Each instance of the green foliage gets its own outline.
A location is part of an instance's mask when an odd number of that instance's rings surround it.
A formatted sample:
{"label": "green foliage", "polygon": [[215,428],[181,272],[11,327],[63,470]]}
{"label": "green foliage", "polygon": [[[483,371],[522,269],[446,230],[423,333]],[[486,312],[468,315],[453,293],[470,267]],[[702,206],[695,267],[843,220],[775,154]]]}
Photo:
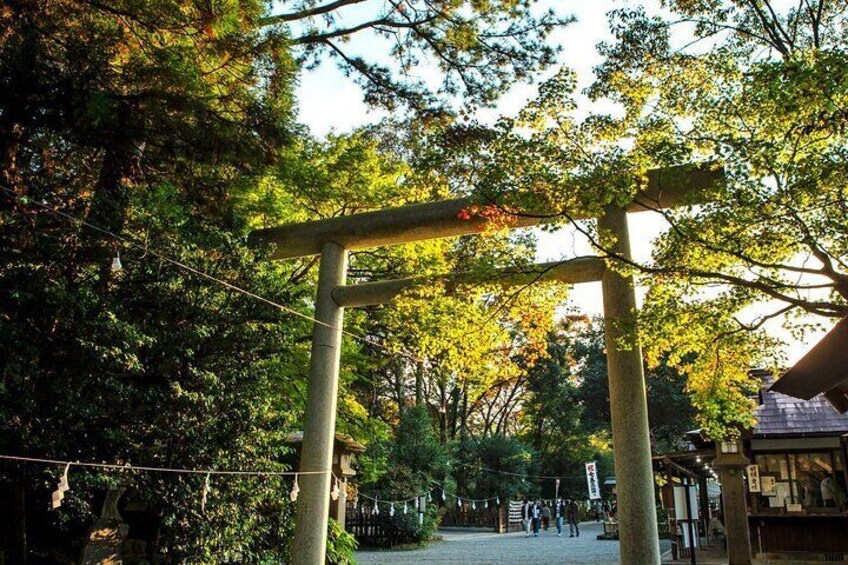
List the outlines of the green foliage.
{"label": "green foliage", "polygon": [[[524,404],[524,441],[533,446],[537,453],[535,474],[564,476],[560,493],[570,496],[582,497],[585,490],[584,462],[597,461],[601,478],[613,475],[612,441],[608,381],[603,320],[570,316],[565,318],[560,328],[549,336],[548,356],[529,371],[529,395]],[[686,390],[686,378],[664,360],[646,374],[649,422],[653,452],[662,453],[679,449],[683,441],[683,433],[695,426],[695,412]],[[553,485],[543,483],[543,496],[553,497]]]}
{"label": "green foliage", "polygon": [[[301,428],[310,325],[304,320],[157,259],[154,250],[308,315],[315,282],[314,261],[270,264],[266,251],[247,248],[244,236],[252,228],[468,194],[500,205],[470,207],[462,216],[485,215],[492,221],[482,237],[429,241],[351,255],[351,281],[464,273],[476,283],[460,287],[446,278],[406,294],[390,307],[349,312],[346,329],[368,337],[370,344],[344,339],[338,428],[370,444],[359,464],[362,490],[387,499],[409,498],[447,480],[464,496],[511,498],[548,489],[516,474],[582,476],[582,463],[595,458],[611,473],[605,356],[598,323],[556,328],[555,309],[566,295],[557,285],[502,286],[495,275],[505,267],[519,272],[536,258],[533,236],[506,232],[519,213],[545,213],[553,225],[631,200],[651,168],[699,160],[722,161],[728,179],[702,208],[665,213],[674,228],[661,237],[649,265],[610,256],[609,268],[651,275],[640,326],[648,364],[649,408],[655,449],[670,449],[696,409],[701,423],[716,439],[751,425],[749,367],[769,361],[776,344],[761,333],[763,320],[743,321],[740,313],[766,299],[779,302],[774,315],[803,312],[826,319],[848,314],[845,109],[848,99],[844,6],[833,1],[766,13],[753,3],[669,1],[663,5],[690,24],[696,49],[675,49],[670,22],[630,8],[611,12],[613,36],[589,95],[610,98],[624,110],[615,116],[574,117],[576,76],[565,68],[540,87],[538,96],[517,116],[490,127],[439,120],[398,121],[317,142],[293,122],[293,87],[298,68],[331,53],[344,68],[363,79],[367,101],[388,107],[409,106],[427,118],[444,115],[456,93],[472,104],[490,104],[505,87],[554,62],[545,38],[562,20],[551,13],[535,14],[533,2],[389,3],[363,26],[344,27],[334,10],[315,12],[312,2],[287,2],[276,16],[264,2],[111,1],[12,2],[0,9],[0,182],[20,198],[0,205],[0,452],[181,467],[287,469],[286,433]],[[53,553],[74,555],[105,488],[121,483],[149,510],[158,532],[152,554],[174,562],[285,563],[293,513],[286,481],[234,478],[214,482],[205,513],[199,510],[197,478],[79,472],[65,507],[51,514],[33,506],[28,515]],[[352,56],[339,41],[361,31],[392,35],[395,68]],[[427,540],[439,517],[432,505],[422,527],[413,513],[380,517],[402,540]],[[49,472],[2,467],[2,479],[22,480],[30,500],[45,500],[56,478]],[[355,542],[331,523],[329,552],[332,562],[349,563]],[[34,202],[99,225],[142,244],[136,248],[34,206]],[[426,54],[432,54],[445,82],[434,87],[411,78]],[[609,249],[610,236],[580,223],[597,247]],[[125,268],[113,273],[108,264],[118,251]],[[420,356],[386,355],[383,347]]]}
{"label": "green foliage", "polygon": [[422,477],[431,478],[439,476],[446,471],[448,464],[448,457],[443,445],[436,438],[427,408],[423,406],[412,406],[405,410],[397,427],[390,457],[392,465],[401,465],[418,472]]}
{"label": "green foliage", "polygon": [[[774,3],[668,2],[669,19],[648,16],[644,11],[621,9],[610,14],[616,41],[603,47],[606,58],[591,94],[610,97],[623,105],[627,115],[614,123],[619,135],[633,136],[633,152],[651,167],[691,160],[718,160],[725,167],[726,183],[709,196],[712,203],[701,208],[665,214],[673,226],[657,243],[644,318],[645,338],[649,362],[654,365],[665,356],[689,376],[689,388],[701,422],[711,436],[721,438],[753,424],[748,396],[757,385],[747,377],[749,367],[781,364],[780,345],[761,331],[768,319],[781,319],[800,336],[812,325],[848,314],[845,269],[848,252],[844,245],[848,226],[843,209],[846,196],[845,103],[848,98],[846,66],[845,4],[825,0],[800,7]],[[670,19],[677,17],[694,25],[686,48],[677,49],[668,30]],[[768,312],[756,318],[745,312],[753,308]]]}
{"label": "green foliage", "polygon": [[[702,427],[716,439],[753,424],[749,394],[756,385],[747,376],[750,367],[780,365],[779,346],[762,328],[769,319],[781,319],[797,334],[848,314],[846,194],[845,108],[848,97],[844,3],[824,0],[801,6],[768,2],[756,3],[671,1],[663,4],[671,12],[652,17],[643,8],[620,8],[609,13],[614,41],[600,46],[604,58],[588,95],[617,104],[616,114],[576,117],[575,75],[565,68],[541,86],[537,97],[514,119],[501,119],[494,127],[460,126],[433,138],[441,150],[434,162],[447,177],[472,185],[483,202],[496,202],[506,213],[540,215],[553,225],[581,216],[595,216],[608,204],[625,205],[645,184],[650,169],[710,161],[724,167],[726,181],[698,199],[709,203],[700,207],[660,211],[672,227],[658,239],[652,259],[641,264],[612,252],[612,238],[590,224],[577,226],[610,259],[609,267],[639,275],[650,289],[645,303],[641,339],[652,367],[665,360],[688,377],[688,388]],[[763,316],[751,316],[752,309],[766,310]]]}
{"label": "green foliage", "polygon": [[[375,4],[339,15],[344,7],[358,2],[348,0],[317,7],[311,2],[283,2],[281,11],[266,18],[265,22],[276,27],[291,26],[292,42],[310,65],[326,57],[334,59],[346,75],[352,75],[364,91],[366,102],[395,110],[400,106],[410,107],[425,118],[442,117],[446,111],[457,111],[456,98],[468,105],[493,104],[501,93],[517,82],[532,80],[535,73],[554,64],[557,50],[546,41],[552,31],[573,20],[557,16],[553,10],[540,10],[535,1],[493,0],[460,0],[436,3],[420,3],[408,0],[383,5]],[[357,35],[365,36],[360,40],[376,46],[375,51],[388,54],[385,59],[375,60],[365,54],[348,48],[345,40]],[[437,80],[423,72],[422,68],[437,72]]]}
{"label": "green foliage", "polygon": [[[0,392],[0,450],[76,460],[123,462],[154,466],[286,469],[279,463],[289,451],[282,439],[297,417],[297,406],[289,400],[298,388],[293,379],[306,356],[298,338],[308,331],[306,323],[145,255],[144,249],[122,249],[123,268],[104,286],[99,266],[75,263],[72,255],[81,233],[47,213],[34,216],[34,244],[23,249],[6,239],[1,277],[4,293],[3,340],[5,385]],[[206,516],[199,516],[199,481],[166,475],[141,474],[122,477],[162,520],[160,552],[173,558],[216,561],[212,556],[234,560],[280,554],[291,527],[291,509],[282,484],[229,478],[214,486]],[[229,233],[191,220],[175,225],[171,219],[190,204],[165,185],[150,194],[156,197],[133,199],[134,218],[126,232],[146,235],[159,251],[261,293],[287,299],[302,296],[306,288],[283,284],[281,267],[265,262],[257,266],[257,257]],[[107,484],[105,475],[87,475],[73,482],[83,504],[71,519],[85,522],[100,509],[91,505],[96,492]],[[13,223],[28,217],[18,211],[12,218]]]}
{"label": "green foliage", "polygon": [[407,513],[402,512],[402,508],[396,508],[394,516],[390,516],[388,512],[382,512],[375,520],[385,532],[387,543],[400,546],[410,544],[420,545],[430,540],[438,525],[439,514],[438,507],[434,505],[427,505],[423,518],[423,522],[419,524],[419,515],[414,505],[411,504]]}
{"label": "green foliage", "polygon": [[[580,423],[585,432],[603,437],[609,431],[610,419],[609,393],[603,320],[599,318],[592,319],[570,318],[565,325],[563,333],[553,339],[551,347],[562,349],[562,355],[550,357],[559,360],[564,373],[560,378],[570,383],[574,390],[569,397],[580,407]],[[687,391],[688,384],[686,375],[674,368],[687,360],[661,358],[645,374],[652,449],[656,454],[682,449],[683,433],[694,428],[696,414]]]}
{"label": "green foliage", "polygon": [[[412,406],[405,410],[391,440],[378,444],[371,444],[368,451],[360,457],[360,464],[372,471],[368,476],[363,476],[359,487],[370,496],[383,500],[408,499],[430,490],[436,482],[440,482],[449,470],[451,462],[447,448],[436,438],[426,406]],[[428,505],[423,524],[419,524],[416,507],[413,503],[405,515],[400,507],[396,507],[394,517],[384,510],[377,518],[388,533],[388,539],[401,543],[421,543],[428,540],[435,528],[438,515],[436,506]],[[374,465],[373,460],[378,460],[380,464]]]}
{"label": "green foliage", "polygon": [[354,537],[342,529],[336,520],[330,519],[328,527],[328,535],[327,558],[328,563],[336,565],[351,565],[355,563],[353,553],[356,549],[358,545]]}
{"label": "green foliage", "polygon": [[522,495],[537,495],[537,485],[529,481],[521,475],[535,474],[534,452],[518,438],[498,435],[467,440],[457,444],[455,450],[458,466],[456,471],[461,495],[472,498],[486,498],[499,497],[503,503]]}
{"label": "green foliage", "polygon": [[369,495],[389,500],[408,498],[429,490],[434,481],[440,480],[449,469],[450,459],[446,448],[435,435],[429,415],[425,406],[412,406],[404,411],[391,439],[380,444],[372,444],[367,452],[360,457],[361,464],[377,459],[385,462],[380,465],[382,474],[374,478],[374,482],[370,484],[363,481],[362,488],[368,490]]}

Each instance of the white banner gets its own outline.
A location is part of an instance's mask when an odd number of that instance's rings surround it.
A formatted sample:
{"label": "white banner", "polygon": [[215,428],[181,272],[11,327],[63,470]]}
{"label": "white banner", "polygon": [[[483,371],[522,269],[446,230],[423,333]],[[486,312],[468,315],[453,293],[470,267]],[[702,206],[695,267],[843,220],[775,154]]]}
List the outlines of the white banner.
{"label": "white banner", "polygon": [[601,499],[600,488],[598,481],[597,468],[596,462],[585,463],[589,500]]}
{"label": "white banner", "polygon": [[509,501],[509,523],[518,523],[522,522],[522,502],[518,501]]}
{"label": "white banner", "polygon": [[758,465],[752,464],[753,465],[748,465],[746,469],[748,482],[749,492],[761,492],[761,484]]}

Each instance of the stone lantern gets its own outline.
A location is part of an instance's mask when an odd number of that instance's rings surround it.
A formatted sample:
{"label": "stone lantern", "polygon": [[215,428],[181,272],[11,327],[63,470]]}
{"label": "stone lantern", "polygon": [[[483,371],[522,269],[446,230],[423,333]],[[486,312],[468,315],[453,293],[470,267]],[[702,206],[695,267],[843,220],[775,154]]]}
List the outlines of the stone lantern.
{"label": "stone lantern", "polygon": [[347,492],[347,484],[348,478],[352,477],[356,474],[351,465],[356,455],[365,451],[365,446],[342,434],[336,432],[335,436],[333,456],[333,471],[339,482],[339,497],[335,502],[331,502],[330,516],[336,520],[340,525],[343,530],[345,527]]}
{"label": "stone lantern", "polygon": [[729,565],[751,565],[751,550],[747,508],[745,490],[743,477],[745,468],[750,463],[744,454],[740,440],[736,438],[724,441],[716,442],[717,457],[713,460],[713,466],[718,470],[721,481]]}
{"label": "stone lantern", "polygon": [[[332,472],[338,480],[339,495],[336,501],[331,500],[329,516],[338,522],[343,530],[345,526],[347,495],[347,480],[357,474],[352,467],[356,455],[365,451],[364,445],[341,433],[335,433],[332,463]],[[299,453],[303,438],[302,431],[288,435],[286,439],[289,443],[297,444],[297,449]],[[336,482],[331,480],[331,487]]]}

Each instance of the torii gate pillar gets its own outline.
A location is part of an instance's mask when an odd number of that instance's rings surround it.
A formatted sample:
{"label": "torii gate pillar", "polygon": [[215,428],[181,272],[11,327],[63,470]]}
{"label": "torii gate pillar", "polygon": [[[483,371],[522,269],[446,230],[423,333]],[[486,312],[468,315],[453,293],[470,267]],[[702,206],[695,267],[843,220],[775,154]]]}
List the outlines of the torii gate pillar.
{"label": "torii gate pillar", "polygon": [[327,539],[327,519],[330,508],[329,498],[337,405],[337,395],[344,308],[336,304],[332,297],[332,289],[345,284],[348,252],[336,243],[329,242],[322,245],[321,250],[315,315],[307,392],[307,400],[300,466],[300,472],[326,471],[322,473],[301,475],[292,559],[294,565],[319,565],[325,562]]}
{"label": "torii gate pillar", "polygon": [[[619,513],[620,563],[627,565],[659,564],[661,560],[657,525],[646,392],[641,350],[636,329],[637,306],[633,277],[623,275],[607,267],[602,276],[602,286],[615,474],[618,508],[628,510]],[[610,205],[599,219],[599,229],[615,239],[610,251],[627,259],[631,258],[630,242],[626,210]]]}

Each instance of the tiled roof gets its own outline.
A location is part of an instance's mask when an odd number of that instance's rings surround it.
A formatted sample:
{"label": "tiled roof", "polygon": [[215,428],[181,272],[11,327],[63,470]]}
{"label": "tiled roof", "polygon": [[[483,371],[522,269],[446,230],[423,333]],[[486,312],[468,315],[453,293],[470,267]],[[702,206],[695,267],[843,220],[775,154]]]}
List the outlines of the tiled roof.
{"label": "tiled roof", "polygon": [[840,414],[820,394],[807,401],[767,390],[771,382],[771,377],[764,377],[765,382],[760,394],[761,403],[756,412],[758,423],[754,431],[754,437],[767,437],[771,436],[841,434],[848,433],[848,413]]}

